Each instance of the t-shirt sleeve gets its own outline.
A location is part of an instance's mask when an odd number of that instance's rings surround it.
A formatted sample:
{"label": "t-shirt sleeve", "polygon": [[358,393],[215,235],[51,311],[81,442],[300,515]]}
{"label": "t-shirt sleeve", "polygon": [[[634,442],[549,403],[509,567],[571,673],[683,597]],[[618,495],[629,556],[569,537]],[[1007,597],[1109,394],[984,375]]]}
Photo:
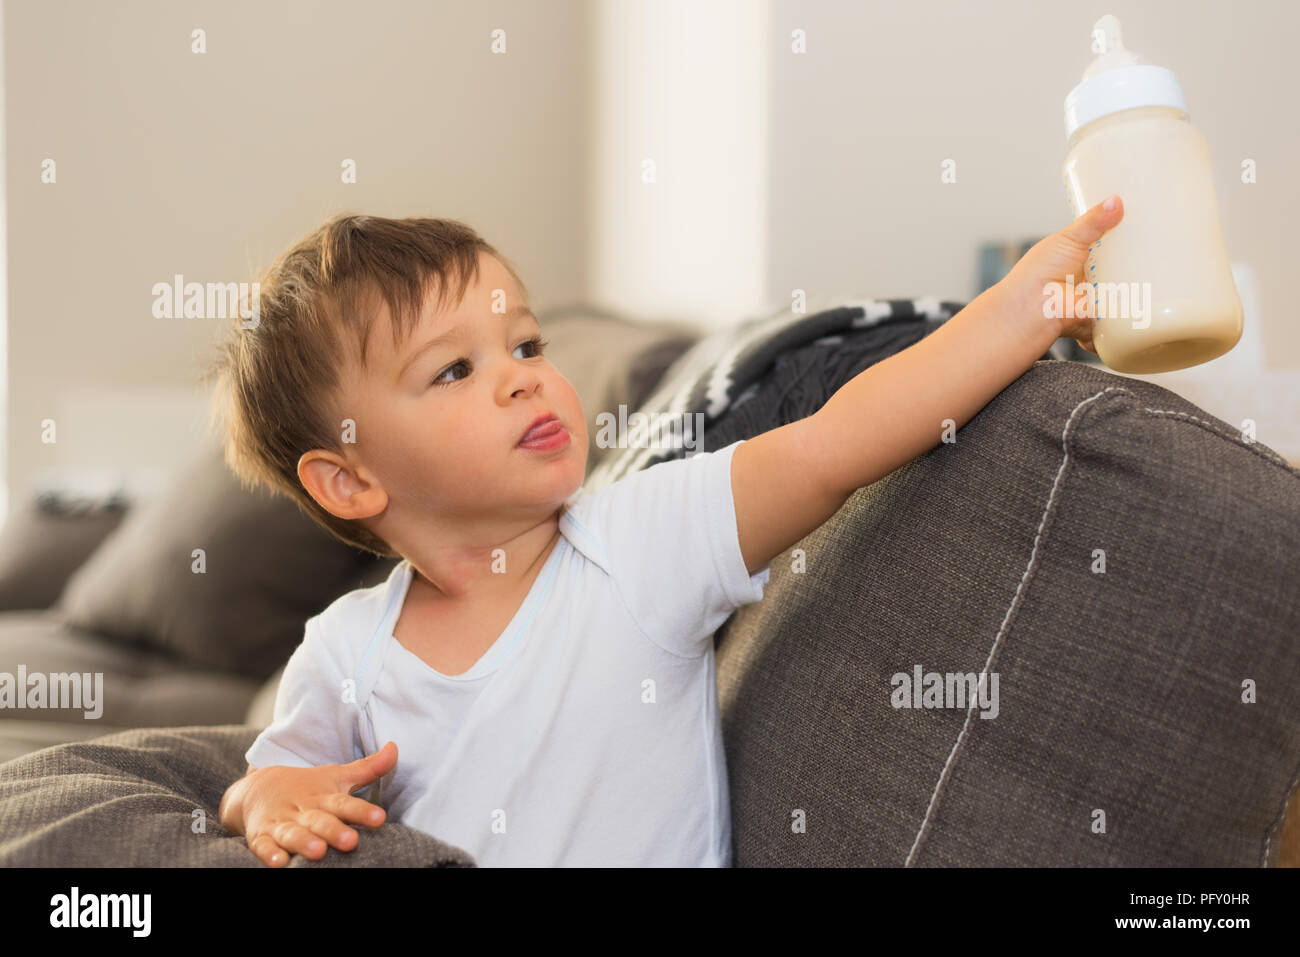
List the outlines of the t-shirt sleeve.
{"label": "t-shirt sleeve", "polygon": [[350,762],[365,756],[360,743],[359,714],[354,687],[340,661],[339,647],[332,647],[321,627],[320,615],[307,620],[304,639],[295,650],[286,665],[277,690],[272,723],[262,731],[245,753],[246,762],[255,768],[273,765],[307,767]]}
{"label": "t-shirt sleeve", "polygon": [[761,600],[770,574],[770,566],[749,575],[740,548],[731,481],[731,460],[742,439],[722,449],[660,463],[616,481],[593,495],[586,515],[598,540],[603,544],[615,582],[627,607],[646,636],[662,647],[681,656],[698,656],[710,648],[713,634],[738,607]]}

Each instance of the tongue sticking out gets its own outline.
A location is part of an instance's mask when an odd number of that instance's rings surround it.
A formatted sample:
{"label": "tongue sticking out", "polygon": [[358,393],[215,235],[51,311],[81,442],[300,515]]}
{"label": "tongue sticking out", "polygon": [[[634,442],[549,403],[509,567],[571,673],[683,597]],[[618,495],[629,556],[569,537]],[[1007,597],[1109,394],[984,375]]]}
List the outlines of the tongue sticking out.
{"label": "tongue sticking out", "polygon": [[557,420],[553,419],[545,423],[536,427],[528,432],[521,441],[522,444],[552,435],[562,429],[562,424]]}

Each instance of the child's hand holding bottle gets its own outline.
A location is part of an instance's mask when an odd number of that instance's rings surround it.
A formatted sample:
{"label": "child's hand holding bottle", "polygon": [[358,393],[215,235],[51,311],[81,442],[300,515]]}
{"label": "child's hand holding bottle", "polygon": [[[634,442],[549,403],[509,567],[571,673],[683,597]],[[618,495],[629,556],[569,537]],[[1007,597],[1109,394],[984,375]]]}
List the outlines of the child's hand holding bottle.
{"label": "child's hand holding bottle", "polygon": [[[1059,323],[1060,336],[1075,339],[1081,347],[1096,354],[1092,340],[1093,314],[1089,309],[1084,317],[1067,301],[1071,288],[1067,281],[1070,276],[1076,305],[1092,294],[1085,270],[1091,247],[1123,218],[1123,205],[1119,197],[1113,196],[1086,211],[1067,227],[1041,240],[1028,250],[1000,282],[1017,308],[1043,321]],[[1062,310],[1053,307],[1060,304],[1066,305]],[[1108,210],[1105,205],[1112,202],[1114,207]]]}

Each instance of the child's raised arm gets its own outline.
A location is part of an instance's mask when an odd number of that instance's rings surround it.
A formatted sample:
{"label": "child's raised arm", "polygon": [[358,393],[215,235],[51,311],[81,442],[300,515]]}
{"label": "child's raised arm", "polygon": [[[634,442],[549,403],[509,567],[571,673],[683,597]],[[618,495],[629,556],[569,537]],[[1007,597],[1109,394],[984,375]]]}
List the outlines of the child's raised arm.
{"label": "child's raised arm", "polygon": [[916,344],[870,367],[845,384],[813,415],[742,442],[733,455],[731,477],[740,549],[751,575],[830,518],[853,492],[887,475],[940,443],[945,427],[960,428],[1043,355],[1059,337],[1073,337],[1090,346],[1092,318],[1054,317],[1043,307],[1050,289],[1071,274],[1085,296],[1090,294],[1081,279],[1090,246],[1122,218],[1122,206],[1107,210],[1099,203],[1062,230],[1040,241],[1021,258],[1009,274]]}

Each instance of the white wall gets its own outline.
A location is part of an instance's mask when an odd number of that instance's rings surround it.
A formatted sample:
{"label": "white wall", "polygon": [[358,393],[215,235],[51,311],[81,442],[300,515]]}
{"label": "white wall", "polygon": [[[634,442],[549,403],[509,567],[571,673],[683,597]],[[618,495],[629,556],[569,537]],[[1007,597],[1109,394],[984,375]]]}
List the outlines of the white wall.
{"label": "white wall", "polygon": [[593,172],[589,230],[591,256],[590,295],[599,304],[637,314],[685,319],[707,324],[732,323],[764,305],[768,252],[768,76],[773,64],[768,33],[771,6],[761,0],[595,0],[592,7],[591,110]]}

